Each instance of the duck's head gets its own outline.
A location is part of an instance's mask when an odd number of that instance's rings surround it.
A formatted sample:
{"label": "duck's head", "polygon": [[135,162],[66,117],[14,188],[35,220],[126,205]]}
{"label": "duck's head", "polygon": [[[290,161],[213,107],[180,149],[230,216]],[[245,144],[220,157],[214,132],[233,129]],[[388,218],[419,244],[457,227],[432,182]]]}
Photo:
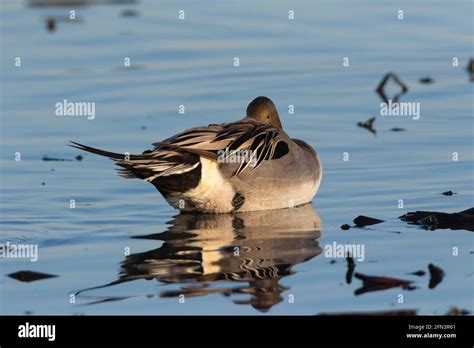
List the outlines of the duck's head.
{"label": "duck's head", "polygon": [[270,125],[279,129],[282,129],[282,126],[277,109],[272,100],[268,98],[263,96],[259,96],[252,101],[248,106],[246,111],[247,117],[252,118],[262,123]]}

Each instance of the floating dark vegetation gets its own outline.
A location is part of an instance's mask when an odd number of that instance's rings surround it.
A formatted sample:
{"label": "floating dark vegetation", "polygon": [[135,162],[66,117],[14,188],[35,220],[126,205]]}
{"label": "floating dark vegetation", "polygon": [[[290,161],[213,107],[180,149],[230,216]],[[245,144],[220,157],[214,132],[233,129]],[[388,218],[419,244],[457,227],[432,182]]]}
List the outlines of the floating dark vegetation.
{"label": "floating dark vegetation", "polygon": [[428,230],[445,229],[474,231],[474,208],[472,208],[456,213],[447,213],[428,211],[423,211],[409,212],[406,214],[399,217],[400,220],[408,222],[412,224],[419,225]]}
{"label": "floating dark vegetation", "polygon": [[46,156],[43,156],[42,160],[45,161],[73,161],[73,159],[56,158],[49,157],[45,155]]}
{"label": "floating dark vegetation", "polygon": [[363,286],[354,292],[355,295],[361,295],[365,293],[370,292],[385,290],[392,288],[401,287],[406,290],[412,290],[416,288],[411,285],[414,282],[406,280],[401,279],[393,278],[378,276],[370,276],[359,273],[355,273],[354,277],[363,281]]}
{"label": "floating dark vegetation", "polygon": [[[393,103],[397,103],[402,95],[408,91],[408,86],[403,83],[398,77],[395,73],[390,72],[385,74],[385,75],[377,87],[375,91],[387,105],[391,99]],[[385,90],[386,86],[391,80],[400,87],[400,91],[392,97],[388,97]]]}
{"label": "floating dark vegetation", "polygon": [[77,161],[81,161],[83,160],[83,156],[81,155],[76,155],[74,159],[60,158],[49,157],[46,155],[41,159],[44,161],[72,161],[76,160]]}
{"label": "floating dark vegetation", "polygon": [[446,196],[451,196],[456,194],[458,194],[452,191],[446,191],[441,193]]}
{"label": "floating dark vegetation", "polygon": [[356,265],[351,255],[348,255],[346,259],[348,264],[348,266],[346,274],[346,282],[347,284],[351,284],[354,271]]}
{"label": "floating dark vegetation", "polygon": [[[456,213],[448,213],[428,211],[423,211],[409,212],[399,217],[400,220],[405,221],[411,224],[422,226],[424,229],[433,231],[437,229],[465,230],[474,231],[474,208],[472,208]],[[374,218],[360,215],[353,220],[357,228],[358,227],[370,226],[384,222],[386,221]]]}
{"label": "floating dark vegetation", "polygon": [[56,277],[58,276],[56,275],[43,273],[39,272],[31,271],[17,271],[19,272],[12,273],[8,275],[10,277],[17,280],[24,282],[30,282],[49,278]]}
{"label": "floating dark vegetation", "polygon": [[381,223],[385,221],[384,220],[380,220],[378,219],[360,215],[353,220],[357,227],[363,227]]}
{"label": "floating dark vegetation", "polygon": [[46,27],[49,32],[54,32],[56,29],[56,19],[52,17],[46,19]]}
{"label": "floating dark vegetation", "polygon": [[468,63],[466,69],[469,74],[471,83],[472,82],[474,82],[474,58],[471,58]]}
{"label": "floating dark vegetation", "polygon": [[467,70],[470,75],[470,81],[473,82],[474,80],[474,58],[471,58],[467,66]]}
{"label": "floating dark vegetation", "polygon": [[468,64],[467,69],[470,73],[474,73],[474,58],[471,58]]}
{"label": "floating dark vegetation", "polygon": [[[402,95],[408,92],[408,86],[402,82],[400,78],[396,74],[392,72],[387,72],[377,86],[375,91],[379,96],[385,104],[389,104],[390,100],[392,103],[398,103]],[[357,123],[358,126],[366,129],[376,135],[376,130],[372,127],[375,120],[374,116],[363,123],[361,122]],[[399,91],[392,96],[387,95],[386,88],[389,83],[393,83],[399,87]],[[427,77],[420,79],[420,83],[431,83],[435,80],[429,77]],[[405,129],[400,127],[394,127],[389,130],[396,132],[405,131]]]}
{"label": "floating dark vegetation", "polygon": [[343,312],[325,313],[321,313],[318,315],[325,316],[416,316],[417,314],[417,309],[401,309],[399,310],[374,311],[372,312]]}
{"label": "floating dark vegetation", "polygon": [[425,78],[420,78],[419,81],[421,84],[430,84],[434,82],[434,81],[435,80],[430,77],[423,77]]}
{"label": "floating dark vegetation", "polygon": [[428,267],[430,274],[429,289],[433,289],[443,280],[444,276],[444,272],[441,268],[430,263]]}
{"label": "floating dark vegetation", "polygon": [[[368,292],[379,291],[399,287],[405,290],[414,290],[419,288],[414,286],[412,281],[402,279],[379,276],[370,276],[355,272],[354,277],[363,281],[362,288],[357,289],[354,293],[357,296]],[[445,275],[444,271],[441,268],[430,263],[428,269],[430,276],[428,287],[430,289],[434,289],[437,285],[441,283]],[[346,283],[350,285],[355,265],[354,260],[349,256],[347,257],[348,265],[348,269],[346,275]],[[427,273],[422,270],[409,273],[408,274],[422,277]]]}
{"label": "floating dark vegetation", "polygon": [[358,122],[357,125],[362,128],[366,129],[372,133],[372,134],[376,135],[376,131],[373,127],[376,118],[372,117],[370,118],[364,122]]}
{"label": "floating dark vegetation", "polygon": [[[384,220],[380,220],[378,219],[360,215],[353,220],[355,224],[355,226],[351,226],[354,227],[363,227],[385,222]],[[349,230],[351,227],[349,224],[344,224],[339,227],[343,230]]]}
{"label": "floating dark vegetation", "polygon": [[420,277],[425,275],[427,273],[424,271],[420,270],[418,271],[409,273],[407,274],[418,276]]}
{"label": "floating dark vegetation", "polygon": [[[417,309],[400,309],[398,310],[371,311],[363,312],[345,312],[321,313],[317,315],[324,316],[417,316]],[[469,315],[470,311],[460,308],[456,306],[452,306],[445,315],[450,316],[462,316]]]}
{"label": "floating dark vegetation", "polygon": [[73,20],[70,19],[69,16],[57,16],[53,17],[48,17],[44,19],[45,23],[46,30],[51,33],[54,33],[58,28],[59,23],[69,23],[67,24],[74,23],[82,23],[82,18],[77,17]]}
{"label": "floating dark vegetation", "polygon": [[399,127],[398,127],[394,127],[390,129],[391,131],[396,132],[404,131],[407,129]]}

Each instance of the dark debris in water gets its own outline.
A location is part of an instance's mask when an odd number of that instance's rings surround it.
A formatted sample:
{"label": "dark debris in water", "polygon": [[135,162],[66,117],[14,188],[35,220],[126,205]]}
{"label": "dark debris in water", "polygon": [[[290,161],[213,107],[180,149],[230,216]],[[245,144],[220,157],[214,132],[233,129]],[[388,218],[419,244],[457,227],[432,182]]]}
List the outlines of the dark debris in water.
{"label": "dark debris in water", "polygon": [[60,158],[49,157],[46,155],[44,155],[42,159],[44,161],[72,161],[76,160],[77,161],[81,161],[83,160],[83,156],[81,155],[75,156],[75,158],[74,159]]}
{"label": "dark debris in water", "polygon": [[50,32],[54,32],[56,29],[56,22],[55,18],[51,17],[49,18],[47,18],[46,23],[47,30]]}
{"label": "dark debris in water", "polygon": [[456,194],[458,194],[452,191],[446,191],[441,193],[446,196],[451,196]]}
{"label": "dark debris in water", "polygon": [[[400,220],[405,221],[411,224],[419,225],[428,230],[445,229],[474,231],[474,208],[469,208],[469,209],[456,213],[448,213],[428,211],[424,211],[408,212],[408,213],[398,217]],[[358,227],[363,227],[381,223],[386,221],[361,215],[360,215],[353,220],[357,228]],[[453,195],[457,193],[451,191],[447,191],[442,193],[445,195]],[[341,229],[348,229],[346,224],[341,226]]]}
{"label": "dark debris in water", "polygon": [[398,127],[394,127],[390,129],[391,131],[396,132],[404,131],[407,129],[399,127]]}
{"label": "dark debris in water", "polygon": [[57,158],[49,157],[46,155],[44,156],[43,156],[42,160],[45,161],[74,161],[71,159]]}
{"label": "dark debris in water", "polygon": [[427,273],[424,271],[420,270],[418,271],[409,273],[407,274],[418,276],[420,277],[425,275]]}
{"label": "dark debris in water", "polygon": [[57,277],[57,275],[43,273],[39,272],[31,271],[19,271],[14,273],[8,274],[8,276],[14,279],[24,282],[30,282],[49,278],[53,277]]}
{"label": "dark debris in water", "polygon": [[417,309],[401,309],[399,310],[374,311],[372,312],[343,312],[325,313],[321,313],[318,315],[325,316],[413,316],[417,315]]}
{"label": "dark debris in water", "polygon": [[397,287],[402,287],[407,290],[411,290],[415,289],[412,285],[411,287],[412,281],[405,280],[401,279],[378,276],[370,276],[359,273],[355,273],[354,277],[363,281],[363,286],[354,292],[355,295],[360,295],[368,292],[379,291]]}
{"label": "dark debris in water", "polygon": [[467,66],[467,69],[469,73],[474,74],[474,58],[471,58]]}
{"label": "dark debris in water", "polygon": [[423,77],[425,78],[420,78],[419,81],[421,84],[430,84],[434,82],[434,79],[430,77]]}
{"label": "dark debris in water", "polygon": [[378,219],[360,215],[354,219],[353,222],[355,223],[357,227],[361,227],[368,226],[384,222],[384,220],[380,220]]}
{"label": "dark debris in water", "polygon": [[[408,91],[408,87],[399,79],[397,75],[391,72],[390,72],[386,74],[385,75],[377,87],[376,90],[377,93],[385,103],[389,104],[389,98],[393,103],[397,103],[402,95],[406,93]],[[393,80],[400,88],[400,92],[396,94],[393,98],[390,98],[386,95],[385,88],[387,84],[390,80]]]}
{"label": "dark debris in water", "polygon": [[355,295],[360,295],[367,292],[378,291],[387,289],[395,287],[405,286],[411,284],[411,281],[402,280],[394,278],[383,277],[379,276],[369,276],[359,273],[355,273],[354,277],[363,281],[363,287],[362,287],[355,291]]}
{"label": "dark debris in water", "polygon": [[430,215],[417,221],[417,224],[422,225],[425,229],[433,231],[434,230],[436,230],[439,224],[439,222],[436,216],[437,215]]}
{"label": "dark debris in water", "polygon": [[347,284],[351,284],[354,271],[354,270],[356,266],[354,261],[351,255],[348,255],[346,259],[348,263],[348,268],[346,274],[346,282]]}
{"label": "dark debris in water", "polygon": [[457,213],[447,213],[427,211],[408,212],[408,213],[399,217],[399,219],[413,224],[420,225],[429,230],[442,229],[460,230],[461,229],[472,231],[474,231],[474,207]]}
{"label": "dark debris in water", "polygon": [[430,274],[429,289],[433,289],[443,280],[444,276],[444,272],[441,268],[430,263],[428,267]]}
{"label": "dark debris in water", "polygon": [[372,117],[370,118],[364,122],[358,122],[357,125],[362,128],[366,129],[375,135],[376,134],[376,130],[373,127],[376,118]]}

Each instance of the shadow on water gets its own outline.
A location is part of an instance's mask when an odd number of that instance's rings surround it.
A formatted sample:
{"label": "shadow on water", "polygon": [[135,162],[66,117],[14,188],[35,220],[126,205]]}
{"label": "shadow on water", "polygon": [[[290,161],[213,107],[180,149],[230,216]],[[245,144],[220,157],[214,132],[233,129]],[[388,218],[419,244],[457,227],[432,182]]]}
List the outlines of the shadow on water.
{"label": "shadow on water", "polygon": [[294,274],[293,267],[309,260],[320,254],[322,250],[317,240],[322,235],[321,219],[310,203],[296,208],[245,213],[205,215],[185,214],[178,215],[170,222],[171,226],[166,231],[155,234],[132,237],[154,241],[161,241],[162,245],[158,248],[142,253],[131,254],[122,261],[120,274],[117,280],[108,284],[78,291],[76,295],[95,289],[103,288],[126,282],[143,279],[150,280],[155,279],[166,284],[179,284],[181,289],[161,291],[160,297],[171,298],[204,296],[210,294],[221,294],[225,296],[240,294],[250,295],[248,300],[233,300],[237,304],[250,305],[257,310],[265,312],[275,305],[283,301],[282,293],[290,289],[279,284],[281,279]]}

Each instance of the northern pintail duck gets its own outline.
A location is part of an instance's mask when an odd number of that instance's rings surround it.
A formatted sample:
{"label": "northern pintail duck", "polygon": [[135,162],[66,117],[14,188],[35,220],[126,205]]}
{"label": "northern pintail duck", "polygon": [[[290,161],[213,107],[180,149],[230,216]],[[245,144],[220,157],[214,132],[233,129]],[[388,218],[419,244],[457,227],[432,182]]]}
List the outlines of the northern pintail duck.
{"label": "northern pintail duck", "polygon": [[126,155],[101,150],[74,142],[71,146],[112,159],[120,167],[119,174],[126,178],[138,178],[152,183],[171,205],[183,211],[196,211],[208,213],[225,213],[287,208],[310,202],[318,190],[322,175],[321,161],[315,151],[306,143],[300,140],[292,139],[283,131],[278,112],[273,102],[268,97],[257,97],[247,107],[246,117],[236,122],[211,125],[189,129],[165,140],[153,144],[154,148],[139,155]]}

